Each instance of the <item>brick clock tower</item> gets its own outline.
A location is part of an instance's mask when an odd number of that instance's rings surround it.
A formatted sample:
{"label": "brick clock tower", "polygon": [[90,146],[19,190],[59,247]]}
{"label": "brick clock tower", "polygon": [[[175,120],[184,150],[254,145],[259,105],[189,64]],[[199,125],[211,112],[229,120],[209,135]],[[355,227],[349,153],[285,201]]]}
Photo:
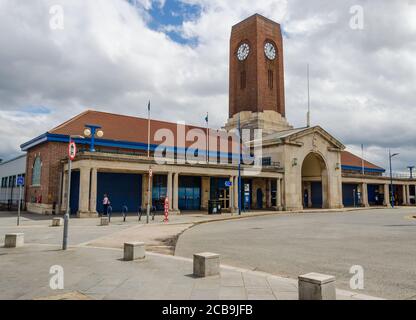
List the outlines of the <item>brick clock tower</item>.
{"label": "brick clock tower", "polygon": [[230,45],[230,77],[229,100],[229,119],[225,127],[228,131],[237,127],[238,116],[240,116],[241,128],[262,129],[265,134],[291,129],[285,118],[284,66],[283,59],[283,40],[280,25],[260,15],[256,14],[232,27]]}

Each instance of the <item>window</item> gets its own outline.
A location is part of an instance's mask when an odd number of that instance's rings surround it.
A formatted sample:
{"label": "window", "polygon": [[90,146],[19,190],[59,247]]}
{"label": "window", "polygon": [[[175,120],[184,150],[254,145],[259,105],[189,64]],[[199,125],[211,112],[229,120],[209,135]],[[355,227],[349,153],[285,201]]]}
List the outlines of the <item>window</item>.
{"label": "window", "polygon": [[240,86],[241,90],[244,90],[246,87],[246,71],[242,71],[240,75]]}
{"label": "window", "polygon": [[37,186],[39,186],[41,181],[41,171],[42,165],[40,157],[36,157],[35,161],[34,162],[32,173],[32,185]]}
{"label": "window", "polygon": [[14,187],[14,184],[15,176],[10,176],[8,179],[8,187],[10,188]]}
{"label": "window", "polygon": [[268,85],[269,89],[271,89],[272,91],[274,84],[274,75],[272,70],[268,70]]}
{"label": "window", "polygon": [[12,188],[16,187],[16,176],[13,176],[9,177],[9,187]]}
{"label": "window", "polygon": [[271,161],[271,157],[266,157],[262,158],[262,165],[265,166],[271,166],[272,162]]}
{"label": "window", "polygon": [[7,178],[5,177],[3,177],[1,182],[1,186],[2,188],[6,188],[7,186]]}

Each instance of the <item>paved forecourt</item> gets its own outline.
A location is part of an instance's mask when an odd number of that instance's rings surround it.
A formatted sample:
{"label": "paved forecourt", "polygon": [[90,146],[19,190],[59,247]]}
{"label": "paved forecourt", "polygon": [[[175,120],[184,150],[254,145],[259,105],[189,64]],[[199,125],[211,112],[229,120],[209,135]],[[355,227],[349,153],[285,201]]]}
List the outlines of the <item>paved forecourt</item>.
{"label": "paved forecourt", "polygon": [[[98,219],[71,220],[71,245],[68,251],[61,251],[62,228],[50,227],[50,217],[27,215],[22,219],[23,225],[18,228],[13,225],[15,216],[7,214],[0,214],[0,236],[4,239],[5,233],[23,232],[25,236],[25,247],[10,249],[4,248],[0,238],[0,268],[2,272],[0,279],[0,299],[175,299],[229,300],[234,299],[250,300],[254,299],[289,300],[298,298],[297,281],[268,274],[221,265],[220,275],[200,279],[193,276],[193,264],[191,259],[158,254],[153,252],[147,252],[146,260],[129,262],[123,261],[123,253],[120,242],[125,239],[137,241],[142,237],[149,237],[150,229],[154,227],[158,228],[153,236],[153,240],[161,235],[166,229],[161,229],[162,223],[157,221],[151,226],[138,225],[134,222],[124,224],[116,219],[110,227],[100,227]],[[62,267],[64,272],[64,290],[51,290],[50,281],[53,276],[50,272],[53,266]],[[191,221],[206,221],[206,216],[177,218],[171,227],[186,225],[185,221],[192,225]],[[359,294],[338,290],[338,299],[365,299],[370,298]],[[115,235],[115,242],[108,242],[111,235]]]}
{"label": "paved forecourt", "polygon": [[193,252],[213,251],[221,254],[224,263],[253,270],[258,270],[288,277],[295,278],[299,275],[311,272],[316,272],[337,276],[337,287],[350,291],[350,280],[353,275],[349,273],[352,266],[359,265],[364,268],[364,290],[358,292],[393,299],[416,299],[416,245],[416,219],[411,218],[416,215],[416,208],[398,208],[332,213],[319,213],[315,212],[251,218],[236,221],[216,222],[197,226],[187,231],[179,238],[175,254],[179,256],[190,257]]}
{"label": "paved forecourt", "polygon": [[[123,261],[123,250],[89,247],[74,247],[65,252],[49,246],[29,244],[22,248],[16,249],[10,249],[0,248],[0,267],[2,274],[0,281],[0,299],[48,299],[52,300],[65,299],[129,299],[146,300],[150,299],[163,300],[253,300],[257,299],[270,300],[294,300],[298,299],[297,281],[267,274],[232,267],[222,266],[220,275],[204,278],[194,278],[193,273],[193,262],[189,259],[181,258],[153,253],[147,253],[146,260],[129,262]],[[64,290],[51,290],[50,281],[53,276],[50,272],[51,266],[59,266],[63,268],[64,274]],[[366,299],[372,298],[353,293],[339,290],[336,298],[345,300]]]}

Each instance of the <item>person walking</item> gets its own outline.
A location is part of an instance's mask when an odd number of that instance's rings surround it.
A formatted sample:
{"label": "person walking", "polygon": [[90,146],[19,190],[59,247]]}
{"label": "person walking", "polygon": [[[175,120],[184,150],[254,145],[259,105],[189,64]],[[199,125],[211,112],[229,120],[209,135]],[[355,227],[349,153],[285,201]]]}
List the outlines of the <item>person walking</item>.
{"label": "person walking", "polygon": [[104,210],[103,214],[104,216],[108,216],[108,210],[110,203],[110,202],[109,198],[107,194],[104,194],[103,203],[103,212]]}

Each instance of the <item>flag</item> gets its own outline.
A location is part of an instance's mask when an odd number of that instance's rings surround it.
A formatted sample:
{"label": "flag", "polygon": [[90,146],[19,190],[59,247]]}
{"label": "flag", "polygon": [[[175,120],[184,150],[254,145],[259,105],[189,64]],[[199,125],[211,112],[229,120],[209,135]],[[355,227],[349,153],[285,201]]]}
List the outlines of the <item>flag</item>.
{"label": "flag", "polygon": [[208,124],[209,120],[209,115],[207,112],[207,115],[205,119],[205,120]]}
{"label": "flag", "polygon": [[149,99],[148,106],[148,111],[150,112],[151,107],[151,103]]}

